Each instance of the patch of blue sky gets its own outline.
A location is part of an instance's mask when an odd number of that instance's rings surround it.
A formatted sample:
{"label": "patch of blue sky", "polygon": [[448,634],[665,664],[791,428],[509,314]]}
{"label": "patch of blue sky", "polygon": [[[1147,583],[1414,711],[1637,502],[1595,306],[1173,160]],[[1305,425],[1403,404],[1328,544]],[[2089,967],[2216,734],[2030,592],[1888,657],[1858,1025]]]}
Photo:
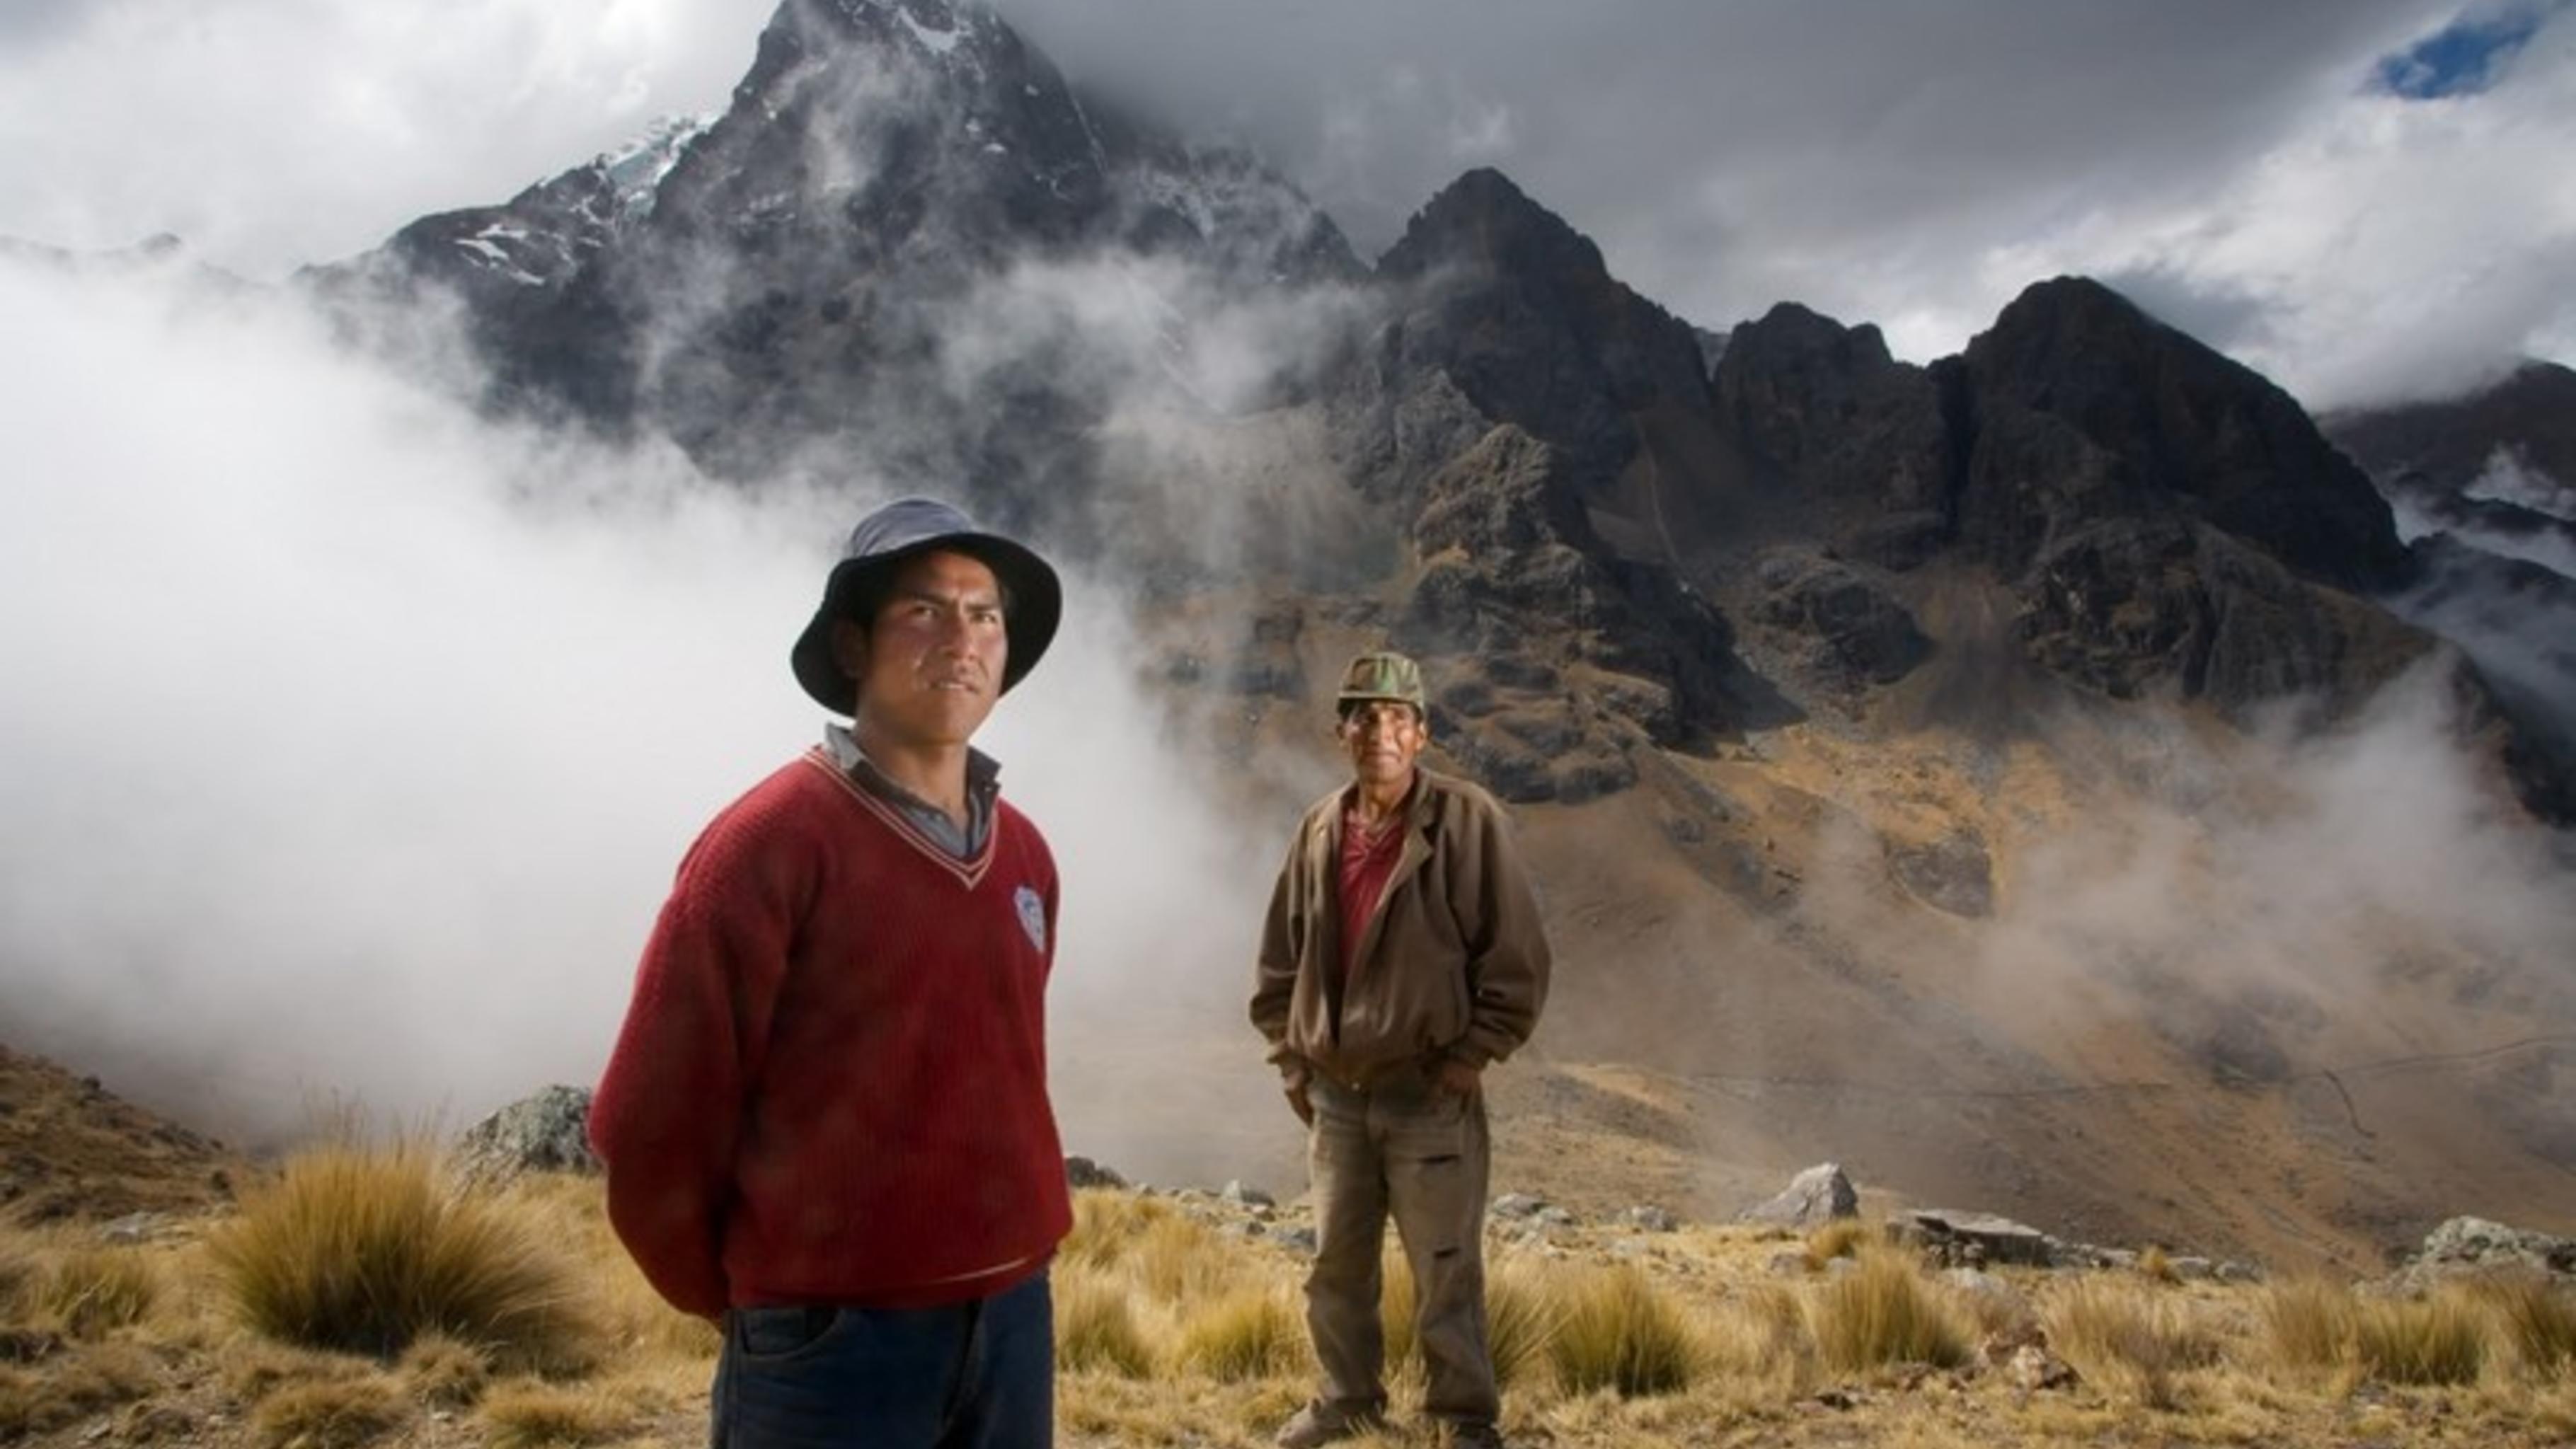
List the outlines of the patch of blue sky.
{"label": "patch of blue sky", "polygon": [[2498,83],[2512,59],[2540,29],[2576,0],[2490,0],[2465,8],[2452,22],[2406,49],[2383,57],[2374,69],[2375,86],[2406,99],[2423,100],[2478,94]]}

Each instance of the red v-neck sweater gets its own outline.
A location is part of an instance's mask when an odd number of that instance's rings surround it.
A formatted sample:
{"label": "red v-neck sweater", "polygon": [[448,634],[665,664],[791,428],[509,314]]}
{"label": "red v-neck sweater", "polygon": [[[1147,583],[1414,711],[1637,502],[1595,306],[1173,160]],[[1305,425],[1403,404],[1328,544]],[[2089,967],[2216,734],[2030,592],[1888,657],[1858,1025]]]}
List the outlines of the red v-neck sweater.
{"label": "red v-neck sweater", "polygon": [[773,775],[715,818],[686,857],[639,965],[632,1004],[590,1112],[591,1141],[606,1166],[609,1217],[649,1281],[679,1309],[712,1317],[732,1306],[813,1303],[909,1308],[986,1296],[1036,1272],[1071,1225],[1069,1194],[1046,1086],[1044,991],[1052,960],[1058,877],[1045,841],[1023,815],[1000,801],[981,857],[962,862],[921,836],[893,805],[866,794],[816,749]]}

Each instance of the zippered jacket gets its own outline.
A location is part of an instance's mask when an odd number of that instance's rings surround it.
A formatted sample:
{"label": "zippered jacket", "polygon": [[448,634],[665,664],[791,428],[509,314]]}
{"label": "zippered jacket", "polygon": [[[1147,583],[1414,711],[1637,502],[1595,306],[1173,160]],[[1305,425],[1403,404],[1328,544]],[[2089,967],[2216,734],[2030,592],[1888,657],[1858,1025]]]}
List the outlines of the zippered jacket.
{"label": "zippered jacket", "polygon": [[1479,1068],[1508,1056],[1530,1037],[1544,1004],[1552,961],[1536,901],[1504,811],[1486,791],[1469,782],[1418,769],[1398,862],[1353,954],[1347,981],[1337,981],[1341,926],[1335,897],[1346,786],[1306,810],[1276,882],[1263,933],[1250,1017],[1270,1045],[1269,1059],[1289,1078],[1309,1069],[1354,1086],[1403,1068],[1433,1069],[1446,1058]]}

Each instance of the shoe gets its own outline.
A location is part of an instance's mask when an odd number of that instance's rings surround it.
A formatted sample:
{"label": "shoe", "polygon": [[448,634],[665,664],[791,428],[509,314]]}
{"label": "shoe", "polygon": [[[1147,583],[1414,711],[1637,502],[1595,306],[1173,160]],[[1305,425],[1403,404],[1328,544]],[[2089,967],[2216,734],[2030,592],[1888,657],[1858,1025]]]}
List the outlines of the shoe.
{"label": "shoe", "polygon": [[1274,1441],[1283,1449],[1312,1449],[1382,1429],[1387,1425],[1382,1414],[1375,1411],[1349,1411],[1314,1401],[1303,1407],[1282,1426]]}
{"label": "shoe", "polygon": [[1440,1441],[1451,1449],[1506,1449],[1505,1441],[1496,1425],[1488,1421],[1452,1421],[1442,1425]]}

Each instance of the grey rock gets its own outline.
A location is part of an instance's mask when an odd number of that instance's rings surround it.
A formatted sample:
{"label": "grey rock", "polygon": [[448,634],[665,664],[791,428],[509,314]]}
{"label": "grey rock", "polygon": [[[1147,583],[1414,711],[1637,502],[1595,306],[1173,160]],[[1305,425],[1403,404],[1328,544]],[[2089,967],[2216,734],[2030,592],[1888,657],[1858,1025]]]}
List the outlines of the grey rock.
{"label": "grey rock", "polygon": [[115,1244],[140,1244],[156,1240],[169,1232],[170,1222],[168,1215],[139,1210],[100,1225],[98,1235],[102,1241]]}
{"label": "grey rock", "polygon": [[1915,898],[1949,914],[1972,919],[1987,917],[1993,906],[1992,863],[1983,841],[1971,830],[1961,829],[1928,843],[1885,842],[1883,849],[1891,875]]}
{"label": "grey rock", "polygon": [[1680,1224],[1678,1218],[1668,1210],[1656,1205],[1640,1204],[1629,1208],[1620,1214],[1619,1222],[1653,1233],[1669,1233],[1677,1230]]}
{"label": "grey rock", "polygon": [[1072,1155],[1065,1158],[1068,1185],[1074,1188],[1095,1188],[1124,1189],[1130,1184],[1114,1170],[1087,1157]]}
{"label": "grey rock", "polygon": [[1489,1207],[1490,1216],[1514,1220],[1531,1218],[1550,1206],[1543,1200],[1525,1193],[1508,1193],[1494,1198]]}
{"label": "grey rock", "polygon": [[2036,1228],[1992,1214],[1935,1209],[1904,1211],[1889,1221],[1889,1236],[1947,1265],[1976,1267],[1991,1264],[2015,1264],[2044,1267],[2052,1265],[2048,1238]]}
{"label": "grey rock", "polygon": [[1816,1226],[1833,1219],[1857,1216],[1857,1196],[1852,1184],[1837,1162],[1820,1163],[1797,1174],[1780,1194],[1737,1215],[1740,1221],[1799,1228]]}
{"label": "grey rock", "polygon": [[2472,1216],[2456,1216],[2442,1223],[2429,1233],[2408,1266],[2391,1281],[2405,1288],[2423,1288],[2444,1278],[2479,1275],[2503,1271],[2535,1271],[2561,1278],[2576,1276],[2576,1240],[2518,1228]]}
{"label": "grey rock", "polygon": [[1253,1207],[1275,1207],[1276,1201],[1272,1195],[1258,1187],[1239,1180],[1229,1180],[1221,1194],[1222,1199],[1228,1202]]}
{"label": "grey rock", "polygon": [[585,1089],[557,1084],[504,1107],[469,1128],[455,1143],[455,1166],[468,1181],[503,1181],[529,1172],[546,1171],[597,1174],[602,1168],[587,1140],[587,1117],[592,1095]]}

